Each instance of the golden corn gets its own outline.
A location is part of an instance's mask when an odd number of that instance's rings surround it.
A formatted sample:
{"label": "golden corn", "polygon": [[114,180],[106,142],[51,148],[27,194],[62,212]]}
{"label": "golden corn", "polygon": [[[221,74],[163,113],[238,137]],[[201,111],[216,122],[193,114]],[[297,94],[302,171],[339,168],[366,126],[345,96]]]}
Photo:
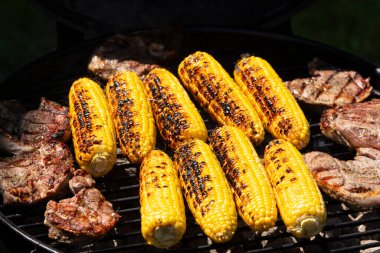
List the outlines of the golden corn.
{"label": "golden corn", "polygon": [[139,193],[140,197],[141,229],[142,234],[148,244],[160,248],[168,248],[174,245],[180,241],[184,234],[186,229],[186,221],[184,201],[182,195],[178,175],[169,156],[160,150],[152,150],[144,159],[140,168],[140,189]]}
{"label": "golden corn", "polygon": [[106,88],[106,95],[111,114],[115,124],[117,139],[123,155],[127,157],[130,162],[134,164],[141,163],[142,159],[155,147],[156,139],[156,133],[154,120],[151,106],[146,96],[143,84],[139,77],[134,72],[118,72],[109,78]]}
{"label": "golden corn", "polygon": [[235,127],[228,126],[224,126],[215,130],[209,138],[210,144],[220,163],[228,181],[233,193],[238,212],[244,221],[251,229],[262,232],[274,227],[277,217],[277,209],[274,194],[265,169],[260,159],[250,141],[243,131]]}
{"label": "golden corn", "polygon": [[109,111],[104,93],[97,83],[87,78],[80,78],[72,84],[69,95],[69,103],[71,119],[71,126],[74,148],[77,162],[81,168],[87,170],[92,176],[96,177],[103,176],[111,170],[116,160],[116,140],[113,122]]}
{"label": "golden corn", "polygon": [[219,243],[226,242],[230,240],[234,234],[237,227],[237,216],[232,193],[228,186],[228,183],[218,162],[210,147],[203,141],[197,139],[193,139],[185,142],[179,146],[174,155],[174,164],[176,169],[179,173],[181,186],[185,196],[188,205],[196,221],[200,226],[205,234],[213,241]]}
{"label": "golden corn", "polygon": [[310,137],[309,125],[304,114],[298,104],[281,79],[266,60],[252,56],[250,57],[243,57],[235,66],[234,76],[235,80],[253,105],[268,132],[272,134],[275,138],[283,139],[292,143],[297,149],[301,149],[308,144]]}
{"label": "golden corn", "polygon": [[208,135],[206,127],[200,114],[177,78],[170,72],[162,68],[156,68],[149,72],[149,74],[145,77],[144,82],[151,105],[158,129],[161,135],[171,148],[175,148],[180,142],[190,138],[197,138],[205,141]]}
{"label": "golden corn", "polygon": [[277,139],[270,142],[265,149],[264,160],[266,169],[274,191],[278,207],[282,218],[289,232],[298,238],[314,236],[322,230],[325,224],[327,215],[325,205],[321,194],[316,183],[312,177],[299,151],[288,141]]}
{"label": "golden corn", "polygon": [[246,135],[250,138],[254,145],[258,145],[264,140],[264,129],[260,119],[257,114],[252,105],[234,81],[218,62],[210,55],[204,52],[197,52],[190,55],[181,62],[178,69],[178,73],[184,85],[193,95],[201,105],[219,125],[228,125],[237,127],[243,130]]}

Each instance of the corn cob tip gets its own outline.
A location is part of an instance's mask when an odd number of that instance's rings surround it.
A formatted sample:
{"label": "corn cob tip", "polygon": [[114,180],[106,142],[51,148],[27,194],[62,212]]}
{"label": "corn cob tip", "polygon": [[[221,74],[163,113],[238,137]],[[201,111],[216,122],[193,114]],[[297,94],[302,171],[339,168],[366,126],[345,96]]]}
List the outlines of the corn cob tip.
{"label": "corn cob tip", "polygon": [[108,154],[102,153],[101,154],[97,154],[92,158],[88,168],[89,173],[93,176],[96,177],[104,176],[110,169],[108,168],[110,165],[110,159],[111,159]]}
{"label": "corn cob tip", "polygon": [[322,227],[319,220],[315,217],[301,217],[296,223],[300,225],[297,225],[295,230],[291,231],[290,232],[297,238],[308,238],[316,235],[320,232]]}
{"label": "corn cob tip", "polygon": [[234,234],[234,232],[228,231],[224,232],[221,232],[214,235],[212,239],[214,241],[217,243],[224,243],[230,241]]}
{"label": "corn cob tip", "polygon": [[155,245],[158,247],[163,248],[168,248],[177,243],[178,243],[178,232],[174,227],[170,226],[157,226],[154,231],[153,236],[156,241],[159,242],[159,245]]}

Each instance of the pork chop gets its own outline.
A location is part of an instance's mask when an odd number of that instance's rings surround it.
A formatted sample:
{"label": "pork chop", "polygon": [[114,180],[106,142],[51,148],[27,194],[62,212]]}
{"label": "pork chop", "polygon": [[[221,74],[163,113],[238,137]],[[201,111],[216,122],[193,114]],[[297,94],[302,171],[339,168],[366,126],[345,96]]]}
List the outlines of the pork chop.
{"label": "pork chop", "polygon": [[305,154],[304,159],[306,164],[318,185],[325,193],[331,197],[343,202],[348,205],[363,210],[380,207],[380,151],[369,148],[358,148],[354,160],[345,161],[339,160],[326,153],[315,151]]}
{"label": "pork chop", "polygon": [[65,142],[69,139],[71,133],[70,128],[70,119],[68,115],[68,108],[57,103],[46,99],[41,97],[41,102],[39,108],[36,110],[29,111],[23,115],[18,131],[21,141],[35,142],[42,141],[57,140]]}
{"label": "pork chop", "polygon": [[77,170],[76,174],[70,182],[70,186],[76,186],[71,188],[75,196],[71,198],[60,200],[58,203],[52,200],[48,202],[45,213],[45,217],[44,224],[49,227],[48,237],[63,243],[74,244],[79,244],[95,240],[103,236],[108,231],[113,228],[121,216],[114,211],[111,203],[106,200],[99,190],[93,188],[94,182],[88,173],[82,170]]}
{"label": "pork chop", "polygon": [[298,78],[284,83],[295,98],[305,103],[313,105],[331,107],[335,106],[361,102],[365,100],[372,92],[372,87],[369,82],[369,78],[364,79],[357,71],[340,69],[326,64],[315,58],[312,62],[309,63],[309,71],[312,77],[304,78]]}
{"label": "pork chop", "polygon": [[367,147],[380,150],[380,99],[373,99],[367,102],[358,103],[329,109],[324,112],[321,117],[320,127],[323,134],[332,139],[338,143],[355,149],[361,147]]}
{"label": "pork chop", "polygon": [[142,78],[149,73],[149,71],[162,65],[168,65],[177,55],[182,37],[181,32],[174,28],[172,29],[163,29],[147,31],[142,31],[120,34],[113,36],[106,40],[93,54],[88,67],[90,71],[102,79],[106,80],[117,71],[132,71]]}
{"label": "pork chop", "polygon": [[19,204],[30,205],[50,198],[62,196],[68,187],[68,182],[72,175],[73,167],[73,157],[68,147],[62,142],[51,141],[47,142],[40,142],[38,144],[26,144],[16,156],[0,158],[0,189],[2,192],[4,204]]}

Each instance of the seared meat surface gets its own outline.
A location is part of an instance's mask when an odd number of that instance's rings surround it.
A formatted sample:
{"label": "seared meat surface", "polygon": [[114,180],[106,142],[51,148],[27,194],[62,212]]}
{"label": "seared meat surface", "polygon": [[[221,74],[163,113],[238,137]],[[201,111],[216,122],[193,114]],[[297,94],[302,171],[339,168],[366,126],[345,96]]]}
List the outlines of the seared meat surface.
{"label": "seared meat surface", "polygon": [[30,142],[47,141],[52,139],[62,141],[66,141],[70,136],[70,120],[68,114],[68,108],[57,103],[52,101],[46,100],[45,98],[41,98],[41,102],[39,108],[36,110],[29,111],[23,115],[19,129],[19,133],[21,140]]}
{"label": "seared meat surface", "polygon": [[124,34],[118,34],[111,37],[94,52],[88,67],[90,71],[102,79],[107,80],[111,75],[117,71],[130,71],[134,72],[141,77],[143,77],[151,70],[159,66],[155,64],[166,65],[176,57],[182,37],[180,32],[176,29],[164,30],[142,31]]}
{"label": "seared meat surface", "polygon": [[4,131],[0,128],[0,152],[6,154],[11,155],[15,155],[34,151],[39,144],[37,143],[26,143],[28,142],[18,140],[17,138]]}
{"label": "seared meat surface", "polygon": [[353,104],[329,109],[324,112],[321,117],[320,127],[323,134],[340,144],[342,144],[352,148],[368,147],[380,150],[380,99],[374,99],[367,102]]}
{"label": "seared meat surface", "polygon": [[75,170],[73,178],[69,181],[69,187],[72,193],[75,194],[77,193],[81,190],[87,188],[91,188],[95,187],[96,182],[94,180],[88,172],[82,169]]}
{"label": "seared meat surface", "polygon": [[40,142],[38,144],[28,144],[16,143],[15,145],[19,147],[19,151],[17,156],[0,158],[0,189],[2,192],[4,204],[33,204],[37,202],[64,194],[68,186],[68,182],[72,175],[73,165],[73,158],[71,153],[67,146],[63,143],[54,141],[48,142]]}
{"label": "seared meat surface", "polygon": [[57,103],[41,97],[40,105],[38,109],[26,112],[24,108],[19,101],[13,100],[4,101],[0,102],[0,128],[2,131],[19,137],[21,141],[32,142],[55,140],[66,141],[69,139],[71,133],[70,128],[70,121],[68,113],[68,108]]}
{"label": "seared meat surface", "polygon": [[99,190],[92,188],[94,182],[90,180],[91,178],[88,173],[82,170],[77,170],[76,174],[70,182],[70,186],[76,185],[71,187],[76,196],[56,202],[52,200],[48,202],[45,213],[45,217],[44,224],[49,227],[49,238],[57,240],[62,243],[77,244],[88,242],[96,239],[102,236],[113,227],[121,217],[114,211],[111,203],[106,200]]}
{"label": "seared meat surface", "polygon": [[335,158],[326,153],[314,151],[304,155],[304,159],[310,171],[321,189],[328,195],[349,205],[363,210],[378,207],[380,207],[380,172],[379,168],[380,162],[380,151],[369,148],[359,148],[355,157],[354,160],[342,161]]}
{"label": "seared meat surface", "polygon": [[300,78],[290,81],[285,82],[286,85],[295,98],[308,104],[325,106],[330,107],[338,105],[343,105],[360,102],[366,99],[371,94],[372,88],[369,82],[369,78],[365,79],[357,72],[352,70],[344,70],[329,66],[317,59],[314,59],[309,65],[310,78]]}

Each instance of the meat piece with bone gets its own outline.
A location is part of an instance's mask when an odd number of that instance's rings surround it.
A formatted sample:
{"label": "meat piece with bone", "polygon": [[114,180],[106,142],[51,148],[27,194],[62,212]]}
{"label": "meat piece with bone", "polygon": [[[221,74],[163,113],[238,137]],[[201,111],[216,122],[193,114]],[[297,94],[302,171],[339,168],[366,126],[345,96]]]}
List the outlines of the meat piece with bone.
{"label": "meat piece with bone", "polygon": [[108,80],[109,77],[117,71],[132,71],[142,78],[153,69],[159,67],[157,64],[162,65],[166,65],[176,57],[182,37],[181,32],[175,28],[163,30],[141,31],[124,34],[118,34],[107,39],[100,47],[95,50],[88,66],[88,69],[93,73],[104,80]]}
{"label": "meat piece with bone", "polygon": [[[30,144],[26,144],[21,142],[15,142],[11,147],[16,146],[18,151],[17,156],[0,158],[0,189],[2,192],[4,204],[22,204],[27,205],[63,195],[68,186],[68,182],[72,175],[73,165],[73,157],[68,147],[64,143],[53,141],[48,142],[42,142]],[[12,143],[11,138],[6,143]]]}
{"label": "meat piece with bone", "polygon": [[52,200],[48,202],[45,213],[45,217],[44,224],[49,227],[48,237],[63,243],[74,244],[79,244],[91,241],[100,238],[108,231],[113,228],[121,216],[114,211],[111,203],[106,200],[99,190],[93,188],[93,183],[89,174],[82,170],[76,170],[76,174],[70,182],[71,189],[76,196],[56,202]]}
{"label": "meat piece with bone", "polygon": [[332,139],[338,143],[355,149],[361,147],[367,147],[380,150],[380,99],[373,99],[369,101],[329,109],[324,112],[321,117],[320,127],[323,134]]}
{"label": "meat piece with bone", "polygon": [[364,79],[358,72],[351,70],[345,70],[330,66],[320,61],[320,60],[316,58],[311,62],[309,64],[309,71],[312,76],[309,78],[298,78],[284,83],[296,99],[308,104],[315,105],[319,105],[329,107],[354,103],[361,102],[367,98],[371,93],[373,89],[369,82],[369,78]]}
{"label": "meat piece with bone", "polygon": [[380,151],[369,148],[358,148],[354,160],[345,161],[339,160],[326,153],[315,151],[305,154],[304,159],[310,171],[320,188],[329,196],[343,202],[349,206],[364,210],[372,208],[380,207]]}

